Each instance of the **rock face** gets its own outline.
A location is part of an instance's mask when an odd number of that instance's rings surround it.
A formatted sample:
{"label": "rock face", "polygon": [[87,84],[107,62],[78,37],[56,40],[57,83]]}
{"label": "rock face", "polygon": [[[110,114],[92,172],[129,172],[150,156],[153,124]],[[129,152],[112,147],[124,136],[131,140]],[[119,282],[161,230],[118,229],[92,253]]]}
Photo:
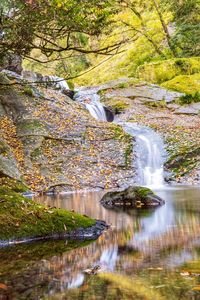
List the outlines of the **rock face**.
{"label": "rock face", "polygon": [[132,98],[133,99],[137,97],[138,97],[144,102],[153,102],[157,101],[157,102],[161,101],[165,101],[166,103],[170,103],[180,98],[183,94],[176,92],[169,91],[156,85],[151,84],[145,84],[141,85],[139,84],[132,87],[128,87],[123,89],[121,88],[106,92],[106,96],[107,98],[120,97]]}
{"label": "rock face", "polygon": [[119,208],[123,209],[140,208],[152,208],[163,205],[166,202],[159,197],[154,194],[150,189],[141,187],[133,186],[131,186],[124,190],[120,191],[109,192],[105,194],[101,200],[101,203],[104,207],[109,208]]}
{"label": "rock face", "polygon": [[7,68],[5,69],[18,73],[16,74],[21,74],[22,70],[22,57],[16,54],[7,54],[3,59],[2,63],[1,61],[1,66],[3,66],[3,68]]}
{"label": "rock face", "polygon": [[[62,89],[58,90],[56,86],[47,88],[35,85],[29,83],[18,75],[8,71],[0,73],[0,82],[9,84],[9,78],[13,82],[18,82],[22,80],[23,84],[0,86],[0,133],[3,150],[0,153],[0,173],[15,179],[23,178],[25,184],[29,186],[32,190],[39,191],[49,190],[54,191],[69,191],[81,189],[101,188],[99,189],[122,187],[125,181],[132,185],[134,180],[133,177],[134,173],[132,169],[131,163],[133,155],[129,150],[127,158],[127,149],[132,148],[132,138],[128,135],[124,133],[120,126],[111,123],[99,122],[92,118],[82,105],[74,101],[67,96],[63,94]],[[9,157],[5,154],[9,152]]]}

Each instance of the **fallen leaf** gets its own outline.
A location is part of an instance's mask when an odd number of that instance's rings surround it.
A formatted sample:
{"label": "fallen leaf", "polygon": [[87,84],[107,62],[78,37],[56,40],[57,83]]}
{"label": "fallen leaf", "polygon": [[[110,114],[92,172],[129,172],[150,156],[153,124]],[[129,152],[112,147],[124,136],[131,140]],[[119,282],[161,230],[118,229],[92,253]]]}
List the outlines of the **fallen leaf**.
{"label": "fallen leaf", "polygon": [[8,288],[8,286],[2,283],[0,283],[0,289],[7,290]]}

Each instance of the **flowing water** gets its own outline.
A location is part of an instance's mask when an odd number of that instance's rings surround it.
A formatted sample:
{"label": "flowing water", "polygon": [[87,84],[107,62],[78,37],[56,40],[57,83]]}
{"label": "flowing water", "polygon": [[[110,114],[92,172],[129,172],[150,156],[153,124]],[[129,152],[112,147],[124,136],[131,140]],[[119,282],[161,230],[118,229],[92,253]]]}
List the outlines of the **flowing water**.
{"label": "flowing water", "polygon": [[[138,125],[134,123],[126,122],[117,122],[126,132],[135,138],[136,145],[135,145],[134,149],[136,153],[137,176],[136,183],[143,186],[156,187],[164,185],[164,175],[163,166],[166,159],[166,154],[163,142],[159,134],[150,128]],[[93,117],[100,121],[107,121],[105,110],[103,106],[100,101],[100,97],[98,94],[98,88],[84,88],[80,89],[76,96],[76,100],[84,104],[90,113]]]}
{"label": "flowing water", "polygon": [[92,88],[87,89],[83,88],[79,90],[78,91],[75,97],[75,100],[84,104],[86,108],[94,118],[100,121],[107,121],[106,113],[104,107],[101,103],[100,101],[100,97],[97,93],[98,89]]}
{"label": "flowing water", "polygon": [[137,173],[137,183],[142,186],[157,187],[164,185],[164,173],[163,166],[166,159],[166,154],[163,142],[160,136],[155,131],[150,128],[131,123],[123,123],[121,124],[126,132],[135,137],[136,147],[135,145],[136,159],[136,163],[138,172]]}
{"label": "flowing water", "polygon": [[[135,210],[117,211],[107,209],[100,205],[100,200],[105,192],[79,192],[60,195],[51,195],[33,199],[48,205],[76,211],[94,218],[104,220],[112,226],[96,241],[92,242],[79,242],[63,240],[32,243],[0,249],[0,300],[17,299],[26,299],[33,300],[38,299],[55,300],[59,299],[104,300],[127,300],[131,299],[158,300],[181,300],[200,299],[200,187],[178,186],[168,186],[163,184],[163,163],[165,159],[165,152],[161,138],[153,130],[130,123],[122,123],[124,130],[136,137],[136,148],[138,175],[138,183],[142,185],[151,185],[159,196],[165,200],[166,204],[155,210]],[[95,95],[82,91],[77,100],[83,102],[94,117],[105,122],[101,103]],[[93,268],[98,265],[99,275],[87,275],[84,270]]]}

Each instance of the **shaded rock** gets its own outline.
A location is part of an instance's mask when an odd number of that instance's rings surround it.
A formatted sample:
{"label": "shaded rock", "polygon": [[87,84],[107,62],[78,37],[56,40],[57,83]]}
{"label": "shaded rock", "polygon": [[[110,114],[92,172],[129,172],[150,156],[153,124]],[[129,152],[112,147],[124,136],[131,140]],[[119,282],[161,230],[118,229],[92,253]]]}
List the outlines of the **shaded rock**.
{"label": "shaded rock", "polygon": [[154,194],[150,189],[142,187],[134,186],[132,186],[124,190],[120,191],[109,192],[104,195],[100,202],[104,207],[109,208],[126,208],[124,209],[131,208],[147,208],[156,207],[164,204],[166,202],[159,197]]}
{"label": "shaded rock", "polygon": [[17,119],[17,118],[22,116],[26,111],[23,101],[24,100],[22,96],[18,94],[18,92],[11,86],[9,86],[10,81],[5,74],[1,73],[0,74],[0,82],[6,85],[2,85],[0,88],[0,101],[2,114],[4,114],[4,113],[13,117],[13,119]]}
{"label": "shaded rock", "polygon": [[66,95],[73,100],[74,100],[74,98],[75,92],[71,90],[67,89],[65,89],[61,92],[65,95]]}
{"label": "shaded rock", "polygon": [[112,111],[111,110],[104,106],[105,114],[106,112],[106,117],[108,122],[113,122],[114,119],[114,115]]}
{"label": "shaded rock", "polygon": [[4,66],[2,67],[13,72],[16,72],[17,74],[21,74],[22,70],[22,57],[16,54],[12,54],[10,53],[6,55],[5,55],[3,59],[2,65]]}

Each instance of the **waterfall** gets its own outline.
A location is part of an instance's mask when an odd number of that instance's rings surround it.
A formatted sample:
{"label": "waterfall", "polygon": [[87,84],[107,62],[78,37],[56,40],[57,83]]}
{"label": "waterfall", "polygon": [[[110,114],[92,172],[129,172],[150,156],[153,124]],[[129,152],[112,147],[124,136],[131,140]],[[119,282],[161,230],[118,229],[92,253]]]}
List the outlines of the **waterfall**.
{"label": "waterfall", "polygon": [[148,127],[140,126],[136,124],[132,123],[121,123],[122,126],[126,132],[135,137],[136,145],[135,150],[136,156],[136,160],[138,175],[137,183],[141,185],[148,186],[154,186],[156,187],[164,185],[164,172],[163,165],[165,161],[166,154],[163,142],[159,134],[155,132],[155,131]]}
{"label": "waterfall", "polygon": [[75,100],[84,104],[86,108],[94,118],[100,121],[107,121],[107,118],[106,113],[104,107],[101,103],[100,101],[100,97],[97,93],[97,90],[94,88],[90,88],[86,89],[79,89],[75,97]]}
{"label": "waterfall", "polygon": [[[126,132],[135,138],[136,144],[134,149],[136,154],[137,176],[137,185],[156,187],[162,186],[164,183],[164,171],[163,166],[165,161],[166,155],[164,145],[162,139],[159,134],[150,128],[144,126],[140,126],[136,124],[127,122],[117,122],[118,125],[122,126],[125,132]],[[99,88],[83,88],[78,90],[75,99],[79,102],[83,103],[93,117],[98,120],[103,121],[107,121],[106,113],[104,107],[100,101],[100,97],[97,93]]]}

